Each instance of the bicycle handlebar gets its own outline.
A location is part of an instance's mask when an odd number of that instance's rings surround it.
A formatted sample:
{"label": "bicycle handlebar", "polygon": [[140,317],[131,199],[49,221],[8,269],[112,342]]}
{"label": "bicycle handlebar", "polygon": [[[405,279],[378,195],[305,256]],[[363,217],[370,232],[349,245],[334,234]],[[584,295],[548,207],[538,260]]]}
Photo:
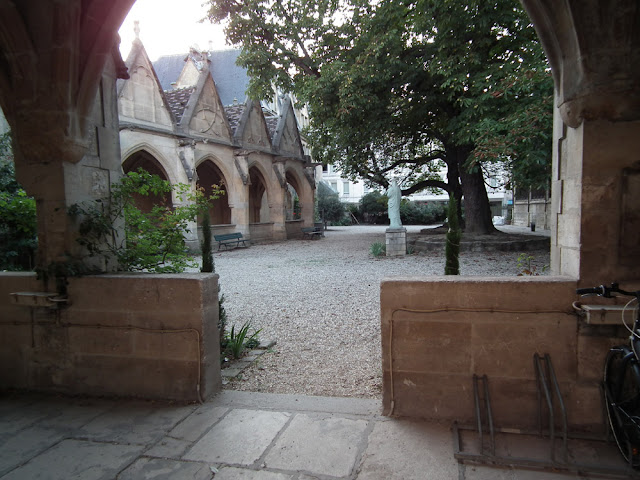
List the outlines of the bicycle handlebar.
{"label": "bicycle handlebar", "polygon": [[613,293],[618,293],[622,295],[629,296],[633,296],[640,299],[640,292],[631,292],[620,289],[618,283],[613,283],[609,286],[601,285],[597,287],[585,288],[578,288],[575,292],[579,295],[586,295],[593,294],[607,298],[611,298]]}
{"label": "bicycle handlebar", "polygon": [[587,295],[592,294],[604,296],[606,297],[606,291],[604,286],[602,285],[603,286],[588,288],[578,288],[575,292],[579,295]]}

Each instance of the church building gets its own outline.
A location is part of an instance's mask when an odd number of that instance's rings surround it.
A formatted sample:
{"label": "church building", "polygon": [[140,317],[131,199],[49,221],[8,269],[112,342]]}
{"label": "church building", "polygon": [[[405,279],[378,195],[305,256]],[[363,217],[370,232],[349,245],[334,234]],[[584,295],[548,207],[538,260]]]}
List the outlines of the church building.
{"label": "church building", "polygon": [[[223,100],[211,70],[210,54],[193,49],[183,57],[183,64],[176,79],[167,79],[167,70],[163,68],[161,81],[140,40],[136,37],[126,63],[131,78],[119,80],[117,92],[123,172],[127,173],[141,168],[175,184],[181,183],[210,192],[214,184],[225,192],[214,202],[210,211],[212,234],[239,232],[252,243],[276,241],[300,237],[302,227],[313,225],[315,184],[314,167],[304,150],[291,99],[283,98],[279,114],[273,114],[261,106],[260,102],[243,97]],[[191,249],[198,249],[198,227],[193,225],[185,238]],[[174,206],[180,198],[172,198]]]}

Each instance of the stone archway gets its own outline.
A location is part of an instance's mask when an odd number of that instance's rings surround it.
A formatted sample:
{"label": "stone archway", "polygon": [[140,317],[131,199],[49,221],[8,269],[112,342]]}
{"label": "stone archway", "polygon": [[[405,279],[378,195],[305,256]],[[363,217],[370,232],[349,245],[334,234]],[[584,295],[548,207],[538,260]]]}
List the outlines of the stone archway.
{"label": "stone archway", "polygon": [[211,225],[224,225],[231,224],[231,209],[229,205],[229,195],[227,189],[228,184],[220,168],[211,160],[205,160],[196,168],[197,176],[197,186],[203,188],[206,196],[210,196],[213,190],[212,186],[216,185],[224,192],[217,199],[212,202],[212,206],[209,210]]}
{"label": "stone archway", "polygon": [[[125,174],[141,169],[153,175],[156,175],[163,180],[168,181],[168,175],[156,158],[147,151],[141,150],[129,156],[123,163],[122,167]],[[142,212],[149,212],[156,205],[162,205],[171,208],[173,205],[170,195],[158,195],[150,194],[146,196],[136,195],[135,200],[136,205]]]}
{"label": "stone archway", "polygon": [[293,172],[287,170],[286,175],[285,208],[286,216],[286,221],[301,220],[303,219],[302,212],[302,190],[298,179]]}
{"label": "stone archway", "polygon": [[256,166],[252,166],[249,170],[250,185],[249,190],[249,223],[264,223],[270,221],[270,214],[269,210],[267,184],[261,171]]}

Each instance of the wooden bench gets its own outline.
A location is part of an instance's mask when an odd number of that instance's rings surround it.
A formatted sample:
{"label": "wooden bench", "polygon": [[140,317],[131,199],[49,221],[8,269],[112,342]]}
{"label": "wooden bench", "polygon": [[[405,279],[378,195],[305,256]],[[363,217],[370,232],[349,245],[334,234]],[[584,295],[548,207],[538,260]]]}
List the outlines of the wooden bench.
{"label": "wooden bench", "polygon": [[303,239],[307,237],[311,238],[309,239],[318,238],[324,236],[324,234],[321,228],[317,227],[305,227],[303,228],[302,229]]}
{"label": "wooden bench", "polygon": [[246,247],[245,241],[241,232],[234,232],[234,233],[214,235],[214,239],[218,242],[218,251],[223,245],[226,249],[230,246],[239,247],[242,242],[242,246]]}

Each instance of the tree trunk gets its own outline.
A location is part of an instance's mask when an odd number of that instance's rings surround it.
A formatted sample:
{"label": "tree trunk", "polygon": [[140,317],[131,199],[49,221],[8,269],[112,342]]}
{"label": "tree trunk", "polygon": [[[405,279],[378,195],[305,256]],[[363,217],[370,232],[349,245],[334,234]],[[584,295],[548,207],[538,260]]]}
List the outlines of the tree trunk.
{"label": "tree trunk", "polygon": [[481,168],[476,165],[470,170],[464,166],[465,157],[459,164],[459,171],[464,199],[465,217],[465,233],[490,234],[496,232],[492,222],[492,217],[489,203]]}

